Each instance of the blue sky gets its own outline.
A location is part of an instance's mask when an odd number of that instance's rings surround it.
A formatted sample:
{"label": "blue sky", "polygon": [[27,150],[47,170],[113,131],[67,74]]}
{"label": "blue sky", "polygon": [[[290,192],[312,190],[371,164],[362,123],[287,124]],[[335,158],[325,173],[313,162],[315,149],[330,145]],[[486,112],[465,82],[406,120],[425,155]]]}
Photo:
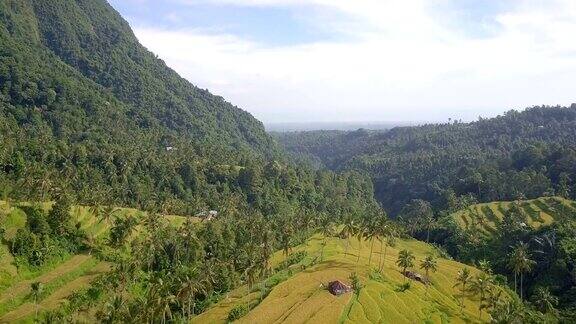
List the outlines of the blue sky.
{"label": "blue sky", "polygon": [[266,122],[335,121],[441,121],[453,118],[468,120],[495,115],[509,109],[541,104],[569,104],[576,101],[572,85],[576,72],[576,46],[572,36],[576,33],[576,0],[514,0],[500,1],[478,0],[129,0],[110,0],[111,4],[128,20],[141,42],[191,82],[222,96]]}

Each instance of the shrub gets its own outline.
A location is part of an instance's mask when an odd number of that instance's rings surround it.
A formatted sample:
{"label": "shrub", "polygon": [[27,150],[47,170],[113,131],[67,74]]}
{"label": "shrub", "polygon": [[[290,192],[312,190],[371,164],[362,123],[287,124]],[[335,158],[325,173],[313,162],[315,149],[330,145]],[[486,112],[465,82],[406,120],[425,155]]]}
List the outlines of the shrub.
{"label": "shrub", "polygon": [[285,269],[291,266],[292,265],[299,263],[308,255],[305,251],[298,251],[298,252],[290,254],[286,259],[279,263],[277,267],[276,266],[275,271],[280,271]]}
{"label": "shrub", "polygon": [[354,292],[358,297],[363,286],[357,274],[355,272],[350,274],[349,278],[351,282]]}
{"label": "shrub", "polygon": [[70,199],[65,195],[61,195],[57,200],[49,213],[48,218],[48,222],[51,228],[54,233],[63,234],[71,231],[71,217],[70,213],[71,205]]}
{"label": "shrub", "polygon": [[397,292],[403,292],[410,289],[411,288],[411,284],[410,282],[406,282],[401,284],[394,290]]}
{"label": "shrub", "polygon": [[376,269],[372,269],[369,275],[369,279],[375,281],[380,282],[382,283],[386,281],[383,276],[382,272]]}
{"label": "shrub", "polygon": [[240,304],[232,308],[228,315],[228,320],[231,322],[239,319],[244,316],[248,313],[249,309],[246,305],[242,304]]}

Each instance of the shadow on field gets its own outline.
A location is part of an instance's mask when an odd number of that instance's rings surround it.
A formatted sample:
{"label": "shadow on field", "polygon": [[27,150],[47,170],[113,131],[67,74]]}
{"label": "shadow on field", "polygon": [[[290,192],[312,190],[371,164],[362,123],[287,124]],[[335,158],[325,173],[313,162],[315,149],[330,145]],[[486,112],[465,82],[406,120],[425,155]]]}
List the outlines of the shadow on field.
{"label": "shadow on field", "polygon": [[309,268],[304,271],[304,273],[310,273],[318,271],[326,270],[331,269],[338,269],[349,270],[353,271],[355,268],[355,264],[333,260],[328,260],[320,263],[315,266]]}

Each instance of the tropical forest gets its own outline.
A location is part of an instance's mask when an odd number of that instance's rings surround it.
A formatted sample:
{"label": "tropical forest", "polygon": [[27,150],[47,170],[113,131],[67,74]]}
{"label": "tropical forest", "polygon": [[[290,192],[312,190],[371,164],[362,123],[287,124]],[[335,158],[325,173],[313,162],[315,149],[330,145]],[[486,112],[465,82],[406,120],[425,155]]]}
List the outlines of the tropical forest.
{"label": "tropical forest", "polygon": [[127,20],[107,0],[0,0],[0,323],[576,323],[576,104],[532,106],[470,121],[429,122],[386,129],[270,131],[253,114],[185,78],[142,43]]}

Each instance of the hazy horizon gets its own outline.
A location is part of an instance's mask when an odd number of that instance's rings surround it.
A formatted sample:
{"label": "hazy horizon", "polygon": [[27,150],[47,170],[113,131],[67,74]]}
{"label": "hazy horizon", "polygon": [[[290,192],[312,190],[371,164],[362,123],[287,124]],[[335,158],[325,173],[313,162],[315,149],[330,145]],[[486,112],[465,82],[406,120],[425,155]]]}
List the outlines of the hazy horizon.
{"label": "hazy horizon", "polygon": [[511,109],[522,109],[536,105],[568,105],[576,101],[571,84],[576,74],[576,44],[571,40],[576,31],[576,1],[554,0],[538,3],[529,0],[476,2],[472,1],[376,0],[343,1],[339,0],[168,0],[161,2],[149,0],[110,0],[111,4],[128,20],[139,40],[190,82],[223,97],[266,123],[310,121],[319,122],[368,120],[373,121],[411,120],[444,121],[449,119],[476,120],[478,116],[492,117]]}

